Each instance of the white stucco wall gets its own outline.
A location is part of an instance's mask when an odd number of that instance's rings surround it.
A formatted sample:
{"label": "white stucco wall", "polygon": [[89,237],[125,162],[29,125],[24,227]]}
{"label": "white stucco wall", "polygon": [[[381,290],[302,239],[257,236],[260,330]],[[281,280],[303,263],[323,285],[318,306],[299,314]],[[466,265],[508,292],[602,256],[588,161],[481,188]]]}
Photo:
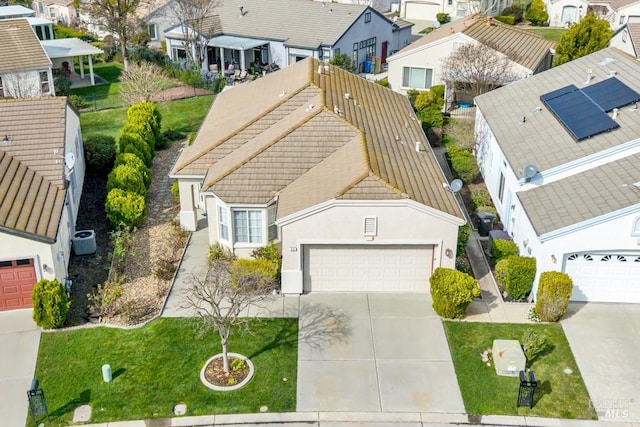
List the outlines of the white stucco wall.
{"label": "white stucco wall", "polygon": [[[609,45],[618,49],[625,53],[637,58],[640,56],[640,52],[636,52],[630,36],[628,28],[624,27],[611,38]],[[640,49],[640,45],[636,48]]]}
{"label": "white stucco wall", "polygon": [[[5,96],[17,98],[37,97],[45,95],[50,95],[54,93],[54,85],[51,67],[34,70],[13,72],[8,72],[1,75],[4,88]],[[49,92],[43,93],[42,91],[39,73],[42,71],[48,73],[49,79]]]}
{"label": "white stucco wall", "polygon": [[[455,255],[458,226],[462,222],[442,213],[434,215],[421,210],[419,204],[406,200],[400,201],[342,201],[336,205],[286,224],[281,227],[281,240],[283,260],[282,273],[282,292],[287,293],[302,293],[303,289],[303,244],[369,244],[374,245],[393,244],[434,245],[434,268],[441,266],[455,268],[455,256],[449,257],[445,255],[446,249],[451,249]],[[364,217],[377,217],[377,236],[372,240],[367,240],[364,235]]]}
{"label": "white stucco wall", "polygon": [[74,226],[77,218],[82,191],[86,168],[83,143],[80,127],[80,122],[79,117],[71,107],[67,105],[66,113],[65,149],[63,155],[67,153],[73,153],[76,160],[71,174],[67,168],[65,172],[71,182],[69,188],[69,200],[72,211],[72,226]]}
{"label": "white stucco wall", "polygon": [[[560,0],[552,3],[551,0],[545,0],[545,4],[547,8],[547,12],[549,16],[549,27],[565,27],[574,22],[578,22],[585,16],[588,6],[588,2],[580,0]],[[563,11],[565,11],[564,18],[563,17]]]}
{"label": "white stucco wall", "polygon": [[636,23],[640,22],[640,2],[637,1],[624,7],[619,8],[615,13],[612,19],[611,25],[613,29],[618,29],[623,25],[628,22]]}

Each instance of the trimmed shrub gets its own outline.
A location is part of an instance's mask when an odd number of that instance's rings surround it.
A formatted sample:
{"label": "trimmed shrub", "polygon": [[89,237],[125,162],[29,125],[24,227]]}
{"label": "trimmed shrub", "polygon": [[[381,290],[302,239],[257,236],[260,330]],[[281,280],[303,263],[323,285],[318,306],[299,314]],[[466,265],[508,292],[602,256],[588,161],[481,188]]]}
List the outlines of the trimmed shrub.
{"label": "trimmed shrub", "polygon": [[86,136],[83,143],[87,169],[94,172],[105,173],[113,167],[115,156],[116,158],[116,145],[115,140],[112,136],[100,134]]}
{"label": "trimmed shrub", "polygon": [[492,206],[492,201],[490,195],[488,191],[484,189],[479,189],[471,191],[471,200],[473,208],[478,211],[478,206]]}
{"label": "trimmed shrub", "polygon": [[117,188],[113,188],[107,195],[105,206],[107,217],[115,228],[121,228],[130,229],[141,226],[144,221],[146,213],[146,205],[144,197],[136,193]]}
{"label": "trimmed shrub", "polygon": [[239,278],[244,278],[244,282],[249,288],[252,284],[265,283],[269,283],[275,286],[275,280],[279,272],[278,264],[263,258],[257,258],[253,259],[237,259],[232,262],[230,272],[233,283],[238,283]]}
{"label": "trimmed shrub", "polygon": [[458,234],[457,245],[456,256],[460,257],[459,256],[463,254],[466,248],[470,235],[471,229],[469,223],[459,227]]}
{"label": "trimmed shrub", "polygon": [[466,183],[473,182],[479,173],[479,168],[475,158],[471,152],[465,149],[459,148],[451,144],[447,146],[448,155],[453,169],[459,178],[463,180]]}
{"label": "trimmed shrub", "polygon": [[455,269],[461,272],[470,274],[472,271],[469,261],[466,258],[462,257],[457,257],[455,261]]}
{"label": "trimmed shrub", "polygon": [[121,129],[121,135],[123,136],[127,134],[136,135],[140,137],[145,143],[152,154],[154,153],[156,140],[152,127],[149,121],[133,122],[127,121]]}
{"label": "trimmed shrub", "polygon": [[433,307],[437,314],[446,318],[464,318],[468,305],[472,302],[474,298],[480,295],[480,290],[477,282],[472,276],[453,269],[439,267],[434,272],[430,278],[431,292],[433,303]]}
{"label": "trimmed shrub", "polygon": [[276,266],[276,273],[274,276],[274,283],[279,286],[280,285],[282,257],[278,249],[274,244],[273,240],[270,240],[269,245],[264,247],[259,248],[252,251],[251,256],[256,259],[263,259],[268,261],[272,263]]}
{"label": "trimmed shrub", "polygon": [[504,8],[501,14],[501,16],[513,16],[514,18],[514,22],[516,23],[520,23],[523,19],[524,16],[524,12],[522,7],[518,5],[513,5]]}
{"label": "trimmed shrub", "polygon": [[151,173],[151,169],[146,166],[141,158],[137,155],[133,153],[121,153],[116,156],[114,167],[115,168],[121,165],[127,165],[132,167],[141,174],[146,188],[148,189],[151,183],[152,176]]}
{"label": "trimmed shrub", "polygon": [[507,256],[518,255],[518,249],[516,243],[510,240],[502,239],[497,239],[492,241],[490,250],[493,258],[496,263]]}
{"label": "trimmed shrub", "polygon": [[543,0],[533,0],[527,12],[525,13],[526,19],[530,21],[532,25],[537,26],[541,25],[548,21],[549,17],[548,12],[547,14],[546,6]]}
{"label": "trimmed shrub", "polygon": [[146,198],[147,190],[142,174],[130,165],[123,164],[114,168],[108,176],[107,185],[107,191],[117,188],[123,190],[132,192],[140,195]]}
{"label": "trimmed shrub", "polygon": [[530,367],[532,362],[539,356],[545,352],[549,347],[549,343],[546,337],[537,333],[530,329],[527,329],[524,333],[521,339],[521,344],[529,366]]}
{"label": "trimmed shrub", "polygon": [[514,15],[499,15],[494,17],[497,21],[501,22],[508,25],[515,25],[516,20]]}
{"label": "trimmed shrub", "polygon": [[175,180],[177,181],[174,181],[171,187],[171,191],[173,198],[174,202],[179,202],[180,193],[179,188],[179,181]]}
{"label": "trimmed shrub", "polygon": [[388,78],[386,77],[378,80],[375,80],[375,84],[376,83],[384,87],[389,87],[389,85]]}
{"label": "trimmed shrub", "polygon": [[141,102],[130,106],[127,111],[127,123],[137,123],[135,124],[146,122],[150,125],[154,138],[153,148],[162,141],[161,130],[162,117],[158,106],[152,102]]}
{"label": "trimmed shrub", "polygon": [[482,205],[477,207],[476,211],[479,212],[491,213],[492,214],[495,216],[497,216],[497,209],[492,206],[488,206],[486,205],[482,206]]}
{"label": "trimmed shrub", "polygon": [[[516,255],[511,255],[501,259],[496,266],[496,279],[500,279],[500,281],[505,287],[506,292],[513,300],[523,300],[531,291],[536,272],[536,262],[535,258],[527,257],[523,257]],[[498,264],[501,267],[498,269]]]}
{"label": "trimmed shrub", "polygon": [[541,321],[553,322],[557,321],[566,313],[573,288],[573,283],[571,278],[565,273],[554,271],[550,271],[541,273],[536,296],[535,312]]}
{"label": "trimmed shrub", "polygon": [[32,292],[33,310],[33,319],[38,326],[47,329],[59,328],[64,324],[70,305],[64,285],[55,280],[42,279],[35,284]]}
{"label": "trimmed shrub", "polygon": [[450,21],[449,14],[447,13],[437,13],[436,16],[437,21],[442,25]]}
{"label": "trimmed shrub", "polygon": [[151,167],[153,155],[148,145],[143,138],[136,134],[126,133],[122,133],[117,146],[118,153],[132,153],[138,155],[144,162],[147,167]]}
{"label": "trimmed shrub", "polygon": [[233,253],[228,247],[224,246],[218,242],[214,242],[216,243],[210,245],[208,250],[207,259],[209,263],[220,260],[231,261],[235,260],[235,256]]}

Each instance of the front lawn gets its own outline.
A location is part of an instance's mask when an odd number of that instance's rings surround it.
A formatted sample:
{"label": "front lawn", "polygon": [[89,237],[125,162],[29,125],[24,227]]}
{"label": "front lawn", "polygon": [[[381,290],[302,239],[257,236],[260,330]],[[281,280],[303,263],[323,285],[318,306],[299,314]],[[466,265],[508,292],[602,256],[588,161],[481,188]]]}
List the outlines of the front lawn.
{"label": "front lawn", "polygon": [[[255,374],[250,383],[238,390],[230,392],[216,392],[204,387],[199,378],[200,370],[209,357],[220,352],[219,338],[215,332],[201,338],[195,330],[194,319],[160,318],[141,328],[129,330],[123,330],[103,327],[42,334],[35,377],[39,380],[46,397],[52,425],[70,425],[75,407],[88,403],[92,408],[92,424],[113,421],[172,417],[173,405],[183,401],[187,406],[187,415],[238,413],[257,413],[264,404],[270,412],[296,411],[297,336],[297,319],[250,319],[250,333],[242,334],[239,328],[230,340],[229,350],[249,356],[255,366]],[[111,383],[102,382],[102,364],[110,364],[114,378]]]}
{"label": "front lawn", "polygon": [[[162,131],[171,129],[187,133],[192,132],[197,130],[202,122],[213,100],[213,94],[158,103],[162,116]],[[91,112],[82,112],[80,118],[83,137],[92,134],[106,134],[117,138],[126,120],[126,107],[120,107],[101,111]]]}
{"label": "front lawn", "polygon": [[528,28],[527,31],[531,31],[544,37],[546,39],[558,43],[562,35],[569,30],[562,28],[548,28],[542,27],[540,28]]}
{"label": "front lawn", "polygon": [[[85,100],[87,108],[91,108],[95,110],[118,107],[123,105],[119,95],[119,77],[124,67],[120,63],[100,63],[93,65],[94,73],[107,80],[107,83],[84,87],[70,90],[70,94],[78,96]],[[85,72],[87,76],[89,71],[87,66],[85,66]],[[75,71],[79,74],[79,68]]]}
{"label": "front lawn", "polygon": [[[585,386],[563,331],[559,324],[514,324],[457,322],[445,321],[444,325],[465,407],[467,413],[479,415],[491,414],[496,415],[527,415],[543,417],[581,419],[597,419]],[[498,376],[493,365],[489,366],[482,362],[480,353],[492,347],[494,339],[515,339],[520,340],[527,329],[533,329],[536,333],[546,336],[552,345],[549,350],[532,363],[531,369],[535,372],[539,386],[535,391],[533,408],[524,407],[516,408],[519,384],[519,378]],[[563,372],[567,367],[574,372],[568,375]]]}

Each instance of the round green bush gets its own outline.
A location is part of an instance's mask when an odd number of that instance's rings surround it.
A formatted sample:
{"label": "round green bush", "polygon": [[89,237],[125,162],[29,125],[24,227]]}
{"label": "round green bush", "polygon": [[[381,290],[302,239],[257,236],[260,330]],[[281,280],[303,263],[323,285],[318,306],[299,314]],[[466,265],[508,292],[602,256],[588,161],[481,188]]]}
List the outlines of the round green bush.
{"label": "round green bush", "polygon": [[114,188],[108,193],[105,205],[105,209],[107,217],[115,228],[123,228],[130,229],[141,226],[144,221],[146,213],[146,205],[144,197],[136,193]]}
{"label": "round green bush", "polygon": [[554,271],[542,272],[539,279],[538,287],[536,295],[535,312],[541,321],[553,322],[557,321],[566,313],[571,295],[573,290],[573,283],[571,277],[565,273]]}
{"label": "round green bush", "polygon": [[121,129],[121,136],[128,134],[136,135],[140,137],[145,142],[149,149],[152,154],[154,153],[155,147],[156,142],[155,135],[152,128],[150,123],[148,121],[144,122],[127,122]]}
{"label": "round green bush", "polygon": [[122,133],[118,143],[118,153],[132,153],[138,155],[144,162],[147,167],[151,167],[153,155],[148,145],[143,138],[136,134],[128,133]]}
{"label": "round green bush", "polygon": [[453,269],[438,267],[434,272],[430,278],[431,292],[433,303],[433,308],[438,315],[447,318],[464,318],[468,305],[472,302],[474,298],[480,295],[480,290],[477,281],[470,275]]}
{"label": "round green bush", "polygon": [[108,176],[107,185],[107,191],[110,191],[116,188],[132,192],[140,195],[146,198],[147,190],[142,174],[132,166],[126,164],[122,164],[114,168]]}
{"label": "round green bush", "polygon": [[536,273],[536,259],[531,257],[524,257],[516,255],[509,255],[499,260],[496,265],[494,271],[496,280],[503,284],[506,292],[513,300],[523,300],[528,296],[532,288]]}
{"label": "round green bush", "polygon": [[499,262],[503,258],[513,255],[518,255],[518,248],[515,242],[510,240],[502,239],[496,239],[492,241],[490,251],[495,263]]}
{"label": "round green bush", "polygon": [[458,232],[457,246],[456,257],[462,255],[466,249],[469,239],[471,231],[470,225],[468,223],[459,227]]}
{"label": "round green bush", "polygon": [[141,174],[145,184],[145,187],[148,189],[151,183],[151,169],[146,166],[141,158],[137,155],[133,153],[121,153],[116,156],[114,167],[117,167],[121,165],[128,165],[132,167],[137,170]]}
{"label": "round green bush", "polygon": [[35,284],[32,292],[33,310],[33,318],[36,324],[41,327],[47,329],[59,328],[64,324],[70,305],[64,285],[59,282],[56,279],[52,280],[42,279]]}
{"label": "round green bush", "polygon": [[127,111],[127,123],[134,123],[138,124],[143,123],[148,123],[154,137],[154,143],[152,148],[157,146],[157,144],[161,142],[161,125],[162,117],[158,107],[154,102],[142,102],[130,106]]}
{"label": "round green bush", "polygon": [[100,134],[95,134],[84,137],[84,150],[87,170],[92,172],[101,173],[105,173],[112,168],[116,154],[116,145],[115,140],[112,136]]}

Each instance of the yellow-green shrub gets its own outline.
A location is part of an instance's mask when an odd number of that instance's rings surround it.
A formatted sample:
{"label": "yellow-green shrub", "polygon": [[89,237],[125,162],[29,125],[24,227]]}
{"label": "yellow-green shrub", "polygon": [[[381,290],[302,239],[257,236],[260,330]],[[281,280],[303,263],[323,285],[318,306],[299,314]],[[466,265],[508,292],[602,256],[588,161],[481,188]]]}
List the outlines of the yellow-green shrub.
{"label": "yellow-green shrub", "polygon": [[490,249],[492,257],[496,263],[507,256],[518,255],[518,248],[514,241],[503,239],[496,239],[492,241]]}
{"label": "yellow-green shrub", "polygon": [[52,280],[42,279],[34,285],[32,292],[33,310],[33,318],[36,324],[41,327],[47,329],[59,328],[64,324],[70,305],[64,285],[59,282],[56,279]]}
{"label": "yellow-green shrub", "polygon": [[107,217],[115,228],[123,228],[130,229],[141,226],[144,221],[146,213],[146,205],[144,197],[136,193],[114,188],[107,195],[105,205],[105,209]]}
{"label": "yellow-green shrub", "polygon": [[554,322],[560,319],[566,313],[573,288],[573,283],[571,278],[565,273],[554,271],[550,271],[541,273],[536,296],[535,312],[542,321]]}
{"label": "yellow-green shrub", "polygon": [[511,255],[501,259],[496,265],[495,270],[496,279],[500,281],[505,287],[507,293],[513,300],[523,300],[531,291],[536,272],[536,259],[529,257],[523,257],[516,255]]}
{"label": "yellow-green shrub", "polygon": [[471,275],[447,268],[439,267],[434,272],[430,278],[431,292],[433,303],[433,307],[437,314],[446,318],[461,318],[465,316],[468,305],[472,302],[474,298],[480,295],[480,290],[477,282]]}
{"label": "yellow-green shrub", "polygon": [[107,192],[117,188],[123,190],[133,192],[146,198],[147,190],[142,174],[132,166],[126,164],[122,164],[117,166],[109,173],[107,183]]}
{"label": "yellow-green shrub", "polygon": [[115,168],[121,165],[128,165],[132,167],[138,171],[142,176],[146,188],[148,189],[151,183],[151,170],[145,165],[143,160],[140,157],[133,153],[120,153],[116,158],[114,165]]}

